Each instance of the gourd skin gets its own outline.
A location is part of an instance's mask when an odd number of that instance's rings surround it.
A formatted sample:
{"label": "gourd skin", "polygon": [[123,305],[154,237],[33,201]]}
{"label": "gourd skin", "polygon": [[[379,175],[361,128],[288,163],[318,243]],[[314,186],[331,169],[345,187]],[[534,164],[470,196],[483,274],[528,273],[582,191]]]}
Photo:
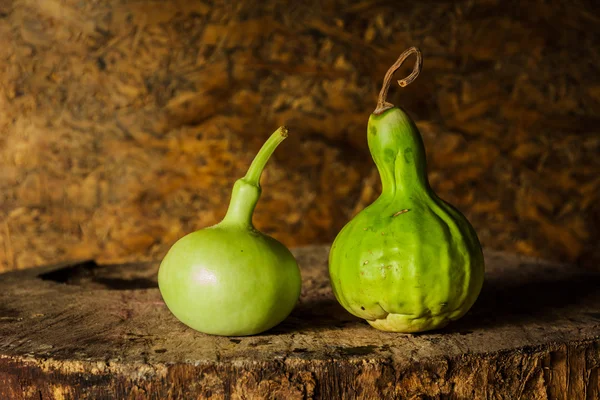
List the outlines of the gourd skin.
{"label": "gourd skin", "polygon": [[301,281],[299,269],[293,256],[284,245],[272,238],[248,227],[225,228],[222,224],[191,233],[180,239],[165,256],[159,271],[159,283],[162,296],[170,311],[183,323],[204,333],[227,336],[253,335],[270,329],[285,319],[295,306],[300,293]]}
{"label": "gourd skin", "polygon": [[257,334],[267,330],[282,322],[291,312],[299,298],[301,287],[301,275],[296,261],[291,252],[281,243],[255,229],[252,223],[252,215],[261,194],[260,177],[269,158],[275,149],[287,136],[287,127],[279,127],[264,144],[254,159],[245,176],[235,182],[227,212],[223,220],[218,224],[189,234],[178,240],[170,249],[161,263],[158,274],[159,289],[168,309],[181,321],[192,328],[204,333],[227,336],[241,336]]}
{"label": "gourd skin", "polygon": [[378,199],[353,218],[337,236],[330,251],[329,268],[332,287],[337,300],[351,313],[367,320],[370,325],[381,330],[400,332],[418,332],[441,328],[464,315],[476,301],[482,287],[484,274],[484,261],[481,247],[474,229],[462,214],[437,196],[430,187],[426,175],[425,149],[418,129],[403,110],[394,106],[378,115],[372,113],[368,125],[368,145],[382,179],[382,192]]}

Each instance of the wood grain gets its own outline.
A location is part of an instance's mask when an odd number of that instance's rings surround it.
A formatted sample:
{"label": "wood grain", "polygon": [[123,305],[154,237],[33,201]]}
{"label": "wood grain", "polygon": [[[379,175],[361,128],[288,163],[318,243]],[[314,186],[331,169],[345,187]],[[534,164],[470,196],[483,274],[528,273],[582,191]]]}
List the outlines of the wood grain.
{"label": "wood grain", "polygon": [[440,331],[417,335],[395,334],[375,330],[340,307],[331,293],[327,275],[327,246],[294,249],[303,273],[303,292],[299,303],[289,318],[272,330],[254,337],[214,337],[195,332],[177,321],[167,310],[156,286],[157,263],[103,265],[87,262],[7,273],[0,277],[0,397],[10,399],[185,399],[200,398],[223,399],[501,399],[597,399],[600,395],[599,375],[600,361],[600,273],[501,252],[486,252],[487,269],[484,289],[474,308],[461,320]]}

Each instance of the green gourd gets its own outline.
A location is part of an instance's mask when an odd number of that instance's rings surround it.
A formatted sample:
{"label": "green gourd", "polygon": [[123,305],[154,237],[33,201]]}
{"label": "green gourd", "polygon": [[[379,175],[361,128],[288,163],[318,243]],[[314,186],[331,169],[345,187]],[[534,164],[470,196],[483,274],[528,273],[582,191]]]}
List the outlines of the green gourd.
{"label": "green gourd", "polygon": [[228,336],[241,336],[257,334],[274,327],[288,316],[297,302],[301,287],[301,276],[296,260],[288,249],[275,239],[256,230],[252,223],[253,212],[261,193],[259,181],[264,167],[275,149],[287,136],[288,130],[281,126],[265,143],[253,161],[246,175],[235,182],[228,210],[223,220],[216,225],[188,234],[176,242],[163,259],[159,269],[158,278],[160,292],[170,311],[181,321],[192,328],[208,334]]}
{"label": "green gourd", "polygon": [[481,247],[475,231],[465,217],[456,209],[439,198],[430,187],[427,176],[424,144],[417,127],[405,111],[385,101],[393,74],[411,54],[416,54],[417,61],[411,75],[397,82],[403,87],[412,82],[422,69],[421,51],[413,47],[404,52],[386,74],[376,110],[371,114],[368,123],[368,146],[381,178],[382,192],[376,200],[359,213],[340,231],[330,250],[329,269],[333,291],[340,304],[355,316],[365,319],[372,326],[380,330],[410,333],[438,329],[463,316],[475,302],[482,287],[484,276],[484,260]]}

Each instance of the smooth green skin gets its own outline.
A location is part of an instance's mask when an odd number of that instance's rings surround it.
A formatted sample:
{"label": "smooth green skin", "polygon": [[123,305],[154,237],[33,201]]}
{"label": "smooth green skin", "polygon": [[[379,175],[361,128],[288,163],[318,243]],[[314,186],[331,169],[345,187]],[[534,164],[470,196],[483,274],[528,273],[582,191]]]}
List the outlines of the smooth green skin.
{"label": "smooth green skin", "polygon": [[275,239],[256,230],[252,224],[252,214],[261,192],[258,182],[267,159],[278,144],[277,139],[271,143],[267,142],[251,166],[247,175],[235,183],[229,208],[224,220],[217,225],[188,234],[175,243],[164,258],[159,268],[158,281],[161,294],[170,311],[181,321],[192,328],[207,334],[230,336],[243,336],[261,333],[277,325],[289,315],[299,298],[301,287],[301,276],[296,260],[288,249]]}
{"label": "smooth green skin", "polygon": [[[427,179],[425,151],[421,136],[416,126],[403,110],[393,106],[379,115],[371,114],[368,125],[368,145],[382,179],[382,192],[379,198],[353,218],[338,234],[330,250],[329,271],[334,293],[341,305],[354,315],[365,319],[375,328],[387,331],[411,333],[441,328],[464,315],[476,301],[482,287],[484,276],[484,258],[476,233],[465,217],[457,210],[439,198],[430,187]],[[407,212],[394,215],[403,210]]]}

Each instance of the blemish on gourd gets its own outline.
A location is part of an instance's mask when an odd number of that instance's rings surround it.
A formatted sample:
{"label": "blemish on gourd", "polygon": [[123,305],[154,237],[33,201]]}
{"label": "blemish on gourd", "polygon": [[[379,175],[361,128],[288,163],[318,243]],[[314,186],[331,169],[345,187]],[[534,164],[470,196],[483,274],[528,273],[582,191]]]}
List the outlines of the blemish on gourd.
{"label": "blemish on gourd", "polygon": [[373,135],[377,135],[377,128],[374,126],[372,126],[369,131],[369,133],[371,133]]}
{"label": "blemish on gourd", "polygon": [[404,150],[404,157],[405,161],[407,164],[411,164],[413,161],[413,152],[412,148],[409,147]]}
{"label": "blemish on gourd", "polygon": [[410,209],[404,209],[402,210],[401,210],[392,215],[392,217],[395,217],[402,214],[406,213],[410,211]]}
{"label": "blemish on gourd", "polygon": [[384,150],[384,160],[388,163],[392,163],[394,162],[396,157],[396,153],[392,149],[388,148]]}

